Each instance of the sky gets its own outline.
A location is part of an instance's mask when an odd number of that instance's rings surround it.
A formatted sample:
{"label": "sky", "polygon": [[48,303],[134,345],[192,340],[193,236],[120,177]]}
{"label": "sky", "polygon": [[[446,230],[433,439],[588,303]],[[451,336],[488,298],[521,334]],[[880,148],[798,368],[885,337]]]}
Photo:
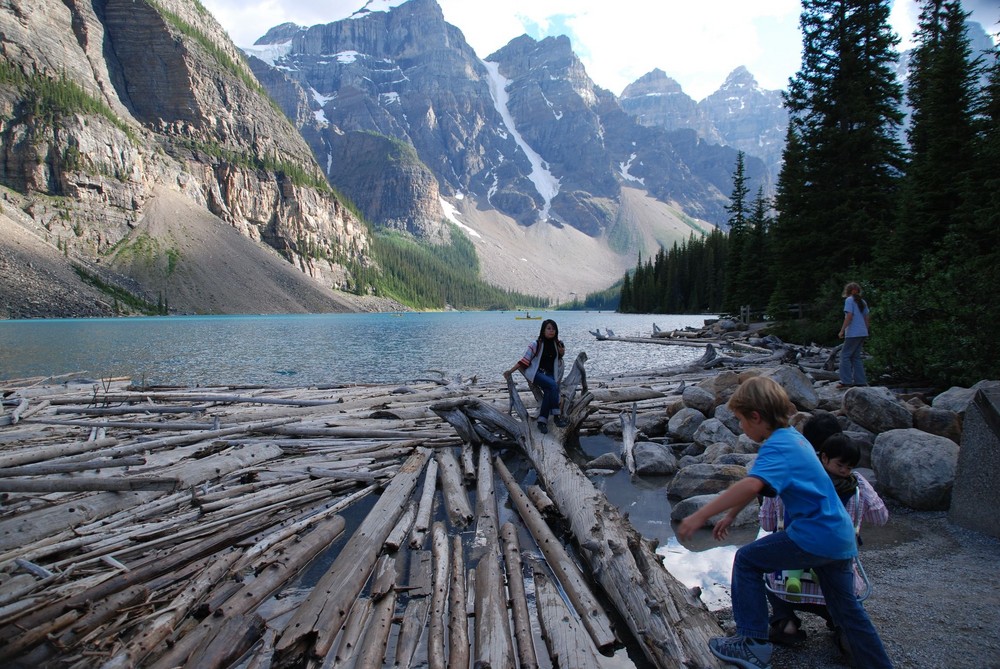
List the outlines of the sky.
{"label": "sky", "polygon": [[[605,0],[438,0],[447,22],[459,28],[479,57],[484,58],[523,33],[537,39],[566,34],[593,81],[619,96],[626,85],[657,67],[680,83],[686,94],[699,101],[719,88],[729,73],[744,64],[764,89],[784,89],[800,65],[799,0],[634,0],[623,5]],[[365,5],[365,0],[200,0],[220,22],[238,47],[250,46],[270,28],[287,21],[306,26],[341,20]],[[905,48],[910,45],[919,12],[916,0],[894,0],[891,21]],[[1000,3],[996,0],[963,0],[963,7],[996,38],[1000,28]],[[400,4],[401,0],[371,0],[372,8]]]}

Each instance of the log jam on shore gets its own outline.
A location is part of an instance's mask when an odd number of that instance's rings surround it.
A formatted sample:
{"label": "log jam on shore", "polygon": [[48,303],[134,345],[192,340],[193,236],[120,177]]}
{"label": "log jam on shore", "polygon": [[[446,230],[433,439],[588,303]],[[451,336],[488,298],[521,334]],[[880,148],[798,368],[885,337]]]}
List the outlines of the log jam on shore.
{"label": "log jam on shore", "polygon": [[534,402],[525,385],[455,380],[320,388],[207,387],[137,387],[124,379],[56,382],[43,378],[0,382],[4,400],[0,432],[0,665],[7,667],[441,667],[596,667],[599,654],[630,657],[642,667],[720,667],[707,650],[706,638],[723,633],[703,603],[665,570],[650,541],[642,538],[566,454],[566,442],[594,432],[626,410],[663,411],[680,384],[708,376],[712,355],[684,367],[587,382],[582,353],[562,384],[570,426],[540,434],[522,401]]}

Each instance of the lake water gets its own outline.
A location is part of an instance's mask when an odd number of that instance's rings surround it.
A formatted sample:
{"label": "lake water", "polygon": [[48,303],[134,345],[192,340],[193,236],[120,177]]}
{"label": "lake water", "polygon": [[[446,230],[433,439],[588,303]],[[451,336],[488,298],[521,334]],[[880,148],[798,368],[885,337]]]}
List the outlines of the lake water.
{"label": "lake water", "polygon": [[[537,337],[542,320],[516,320],[516,312],[444,312],[438,313],[159,317],[107,319],[58,319],[0,321],[0,380],[76,373],[92,378],[126,376],[143,385],[250,385],[295,386],[350,383],[406,383],[422,378],[437,378],[433,370],[464,377],[497,378],[520,357],[529,341]],[[598,341],[588,331],[612,329],[617,336],[649,336],[655,322],[662,330],[703,325],[706,316],[626,315],[609,312],[531,312],[557,321],[570,361],[582,350],[588,352],[587,374],[603,376],[675,365],[698,358],[703,352],[700,348]]]}

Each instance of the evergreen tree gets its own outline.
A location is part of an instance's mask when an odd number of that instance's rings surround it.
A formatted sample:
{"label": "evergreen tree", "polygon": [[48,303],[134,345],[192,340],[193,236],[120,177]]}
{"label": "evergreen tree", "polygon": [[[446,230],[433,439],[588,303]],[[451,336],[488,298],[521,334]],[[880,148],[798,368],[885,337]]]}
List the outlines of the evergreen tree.
{"label": "evergreen tree", "polygon": [[[753,309],[765,307],[769,296],[774,288],[770,268],[771,263],[767,247],[767,241],[770,224],[769,210],[770,204],[764,193],[763,187],[759,187],[756,196],[751,205],[746,235],[740,251],[743,257],[740,266],[741,271],[737,281],[737,297],[739,305],[748,305]],[[734,251],[730,245],[730,258]]]}
{"label": "evergreen tree", "polygon": [[900,111],[901,89],[894,76],[896,38],[889,26],[889,0],[803,0],[800,24],[803,35],[803,60],[784,97],[790,120],[784,165],[779,180],[777,204],[779,211],[774,230],[775,267],[778,284],[772,302],[810,302],[828,277],[845,274],[870,262],[874,240],[890,226],[894,212],[898,176],[902,166],[902,148],[896,138],[902,116]]}
{"label": "evergreen tree", "polygon": [[744,250],[747,234],[747,199],[748,190],[744,162],[744,153],[739,150],[733,175],[733,189],[730,198],[730,204],[725,207],[728,214],[729,233],[728,256],[725,260],[725,297],[722,307],[731,313],[737,311],[744,302],[740,301],[739,281],[741,276],[744,259]]}
{"label": "evergreen tree", "polygon": [[894,230],[884,238],[883,271],[911,278],[924,257],[936,250],[961,209],[964,186],[969,169],[973,138],[972,107],[978,75],[971,62],[971,49],[965,24],[968,14],[962,11],[959,0],[924,0],[915,38],[917,45],[913,52],[909,77],[908,98],[913,112],[908,133],[910,160],[903,184],[898,220]]}

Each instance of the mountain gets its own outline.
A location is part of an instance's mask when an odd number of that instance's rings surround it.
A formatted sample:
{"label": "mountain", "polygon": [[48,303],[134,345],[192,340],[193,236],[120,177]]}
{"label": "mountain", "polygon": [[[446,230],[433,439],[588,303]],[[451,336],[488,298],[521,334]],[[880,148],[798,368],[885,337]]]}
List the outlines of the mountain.
{"label": "mountain", "polygon": [[762,89],[748,70],[742,65],[730,73],[719,89],[698,103],[686,94],[678,83],[661,70],[655,69],[628,85],[623,91],[620,101],[623,109],[644,126],[662,127],[669,130],[690,129],[706,142],[735,148],[763,161],[767,169],[767,175],[762,184],[767,192],[772,189],[780,169],[787,125],[787,116],[780,91]]}
{"label": "mountain", "polygon": [[[506,287],[563,298],[606,287],[634,265],[636,257],[723,223],[736,150],[703,142],[689,132],[673,133],[658,127],[644,127],[624,111],[616,96],[594,84],[565,36],[536,40],[522,35],[483,59],[476,55],[457,28],[445,22],[436,0],[409,0],[388,11],[368,11],[340,21],[307,27],[286,24],[274,27],[247,49],[255,74],[299,128],[333,186],[348,196],[377,228],[401,230],[431,242],[445,237],[444,220],[460,223],[477,248],[484,276]],[[747,171],[763,176],[764,166],[751,158]]]}
{"label": "mountain", "polygon": [[99,3],[66,3],[55,0],[10,0],[0,11],[0,119],[0,199],[0,262],[6,279],[0,289],[0,317],[103,315],[165,308],[186,312],[300,312],[359,310],[366,306],[340,290],[352,285],[351,267],[368,263],[369,232],[332,192],[307,143],[261,87],[219,24],[199,4],[184,0],[109,0]]}

